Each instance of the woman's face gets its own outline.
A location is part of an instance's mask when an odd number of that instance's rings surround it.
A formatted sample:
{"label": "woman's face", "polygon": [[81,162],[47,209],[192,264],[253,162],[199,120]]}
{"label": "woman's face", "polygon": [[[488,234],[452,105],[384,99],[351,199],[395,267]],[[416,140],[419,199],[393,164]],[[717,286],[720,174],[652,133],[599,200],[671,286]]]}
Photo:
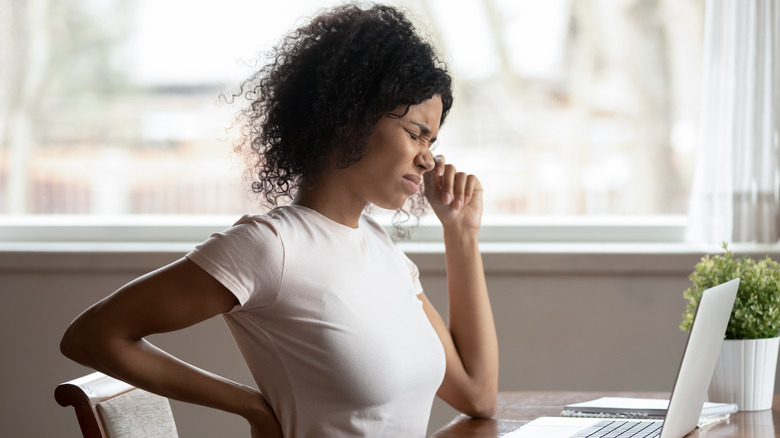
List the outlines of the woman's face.
{"label": "woman's face", "polygon": [[438,134],[442,111],[442,102],[439,94],[417,105],[411,106],[405,115],[406,106],[397,107],[391,114],[405,114],[401,117],[386,116],[378,121],[368,142],[364,156],[357,162],[345,169],[349,175],[351,180],[349,187],[364,202],[369,202],[379,207],[393,210],[401,207],[410,196],[418,191],[424,173],[434,168],[434,160],[430,150]]}

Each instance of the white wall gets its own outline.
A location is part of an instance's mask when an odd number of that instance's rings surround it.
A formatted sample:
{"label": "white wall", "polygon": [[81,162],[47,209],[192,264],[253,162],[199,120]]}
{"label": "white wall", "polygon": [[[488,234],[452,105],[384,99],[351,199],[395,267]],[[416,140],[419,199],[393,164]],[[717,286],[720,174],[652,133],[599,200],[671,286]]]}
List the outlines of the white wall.
{"label": "white wall", "polygon": [[[677,328],[684,306],[682,291],[688,287],[687,275],[702,254],[678,248],[574,247],[569,248],[485,246],[486,271],[499,335],[501,360],[500,390],[670,390],[686,335]],[[63,331],[80,311],[135,277],[175,259],[182,255],[182,251],[46,251],[0,251],[0,343],[3,390],[0,396],[0,427],[3,436],[26,437],[80,437],[73,410],[60,407],[52,398],[55,385],[90,371],[60,356],[57,344]],[[215,318],[184,331],[157,336],[151,341],[185,360],[240,382],[253,383],[221,318]],[[248,436],[248,428],[240,418],[209,409],[172,402],[181,437]],[[408,247],[411,258],[421,267],[424,288],[441,313],[446,314],[446,296],[442,254]],[[437,400],[431,420],[431,430],[438,429],[456,414]]]}

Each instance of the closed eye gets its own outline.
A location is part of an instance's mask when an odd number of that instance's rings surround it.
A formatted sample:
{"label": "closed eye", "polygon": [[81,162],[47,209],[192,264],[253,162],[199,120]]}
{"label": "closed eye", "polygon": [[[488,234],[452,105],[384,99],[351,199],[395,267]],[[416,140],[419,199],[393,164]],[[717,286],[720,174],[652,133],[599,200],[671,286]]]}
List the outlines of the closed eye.
{"label": "closed eye", "polygon": [[412,121],[410,123],[419,128],[421,132],[418,134],[411,129],[410,127],[406,126],[402,123],[401,126],[407,133],[412,140],[417,141],[422,141],[426,143],[428,147],[432,149],[434,147],[433,145],[437,138],[435,137],[429,139],[425,139],[431,132],[430,128],[426,125]]}
{"label": "closed eye", "polygon": [[[411,123],[419,128],[421,132],[420,136],[430,136],[431,132],[431,128],[427,125],[422,123],[414,122],[416,121],[411,121]],[[437,137],[434,137],[427,140],[428,148],[432,148],[434,143],[437,139]],[[410,136],[414,134],[410,132]]]}
{"label": "closed eye", "polygon": [[424,133],[422,134],[418,134],[406,127],[404,127],[404,129],[412,140],[417,141],[424,141],[424,137],[423,139],[422,136]]}

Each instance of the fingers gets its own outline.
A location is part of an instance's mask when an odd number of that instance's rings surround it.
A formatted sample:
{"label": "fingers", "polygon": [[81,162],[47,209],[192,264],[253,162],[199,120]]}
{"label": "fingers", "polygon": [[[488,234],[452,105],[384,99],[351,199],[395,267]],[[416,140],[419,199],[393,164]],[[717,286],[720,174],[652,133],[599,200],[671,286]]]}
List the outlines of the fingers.
{"label": "fingers", "polygon": [[431,171],[427,172],[423,175],[426,192],[431,189],[441,189],[441,177],[444,172],[444,156],[439,155],[434,158],[434,167]]}
{"label": "fingers", "polygon": [[441,197],[441,202],[445,205],[449,205],[455,210],[459,210],[472,199],[474,191],[479,188],[479,181],[475,176],[462,172],[458,172],[454,166],[450,164],[446,164],[442,155],[435,157],[436,165],[432,172],[433,176],[433,182],[438,189]]}
{"label": "fingers", "polygon": [[443,155],[438,155],[434,157],[435,167],[433,172],[435,176],[440,178],[444,173],[446,163]]}

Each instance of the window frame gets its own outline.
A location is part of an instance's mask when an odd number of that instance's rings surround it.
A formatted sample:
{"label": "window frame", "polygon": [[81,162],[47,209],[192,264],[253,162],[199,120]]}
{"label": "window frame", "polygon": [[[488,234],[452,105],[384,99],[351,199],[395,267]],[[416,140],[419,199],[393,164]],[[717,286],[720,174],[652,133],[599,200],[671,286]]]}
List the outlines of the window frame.
{"label": "window frame", "polygon": [[[74,243],[104,244],[151,243],[190,243],[203,241],[213,233],[221,231],[229,227],[238,219],[239,215],[134,215],[112,216],[68,215],[0,215],[0,244],[20,244],[27,243],[36,245]],[[480,243],[552,243],[557,244],[582,243],[684,243],[687,223],[686,216],[671,216],[613,217],[540,216],[532,217],[484,217],[480,236]],[[420,224],[411,229],[411,237],[407,240],[400,240],[400,244],[442,243],[442,230],[435,217],[430,215],[423,218]],[[392,235],[393,229],[388,218],[379,216],[378,220]]]}

